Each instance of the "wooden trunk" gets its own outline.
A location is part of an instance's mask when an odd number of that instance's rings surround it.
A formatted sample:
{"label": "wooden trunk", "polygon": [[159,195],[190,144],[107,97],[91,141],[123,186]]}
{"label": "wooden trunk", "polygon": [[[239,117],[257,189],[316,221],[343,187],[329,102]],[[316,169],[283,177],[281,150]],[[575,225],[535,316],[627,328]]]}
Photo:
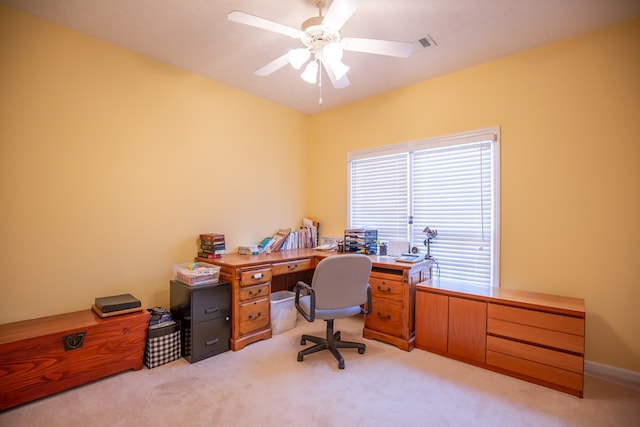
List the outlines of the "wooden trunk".
{"label": "wooden trunk", "polygon": [[106,318],[100,318],[91,310],[81,311],[0,325],[0,411],[5,409],[114,374],[131,369],[138,370],[142,367],[149,316],[147,311],[118,315]]}

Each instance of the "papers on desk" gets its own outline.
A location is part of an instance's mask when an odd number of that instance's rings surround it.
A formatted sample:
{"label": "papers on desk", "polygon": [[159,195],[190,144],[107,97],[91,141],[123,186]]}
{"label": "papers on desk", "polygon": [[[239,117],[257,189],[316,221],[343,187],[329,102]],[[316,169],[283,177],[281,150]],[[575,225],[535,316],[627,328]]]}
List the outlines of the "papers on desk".
{"label": "papers on desk", "polygon": [[322,244],[324,245],[320,245],[314,248],[316,250],[325,251],[338,249],[336,244]]}

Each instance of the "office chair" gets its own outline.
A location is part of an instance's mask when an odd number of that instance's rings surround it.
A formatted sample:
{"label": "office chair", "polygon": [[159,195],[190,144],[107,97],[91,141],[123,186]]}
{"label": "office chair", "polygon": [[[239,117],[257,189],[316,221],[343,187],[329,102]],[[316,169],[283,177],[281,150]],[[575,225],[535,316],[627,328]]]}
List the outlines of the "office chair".
{"label": "office chair", "polygon": [[[328,349],[337,360],[339,369],[345,369],[344,359],[337,348],[357,348],[359,354],[364,354],[366,347],[364,343],[340,341],[340,331],[334,332],[334,319],[349,317],[360,313],[369,314],[371,307],[371,289],[368,282],[373,262],[366,255],[358,254],[345,254],[332,256],[321,260],[316,267],[312,280],[311,286],[301,281],[297,282],[295,296],[295,305],[297,309],[307,321],[313,322],[316,318],[326,320],[326,338],[307,335],[302,335],[300,344],[305,345],[307,340],[317,344],[299,352],[297,359],[300,363],[305,356],[323,350]],[[366,311],[360,306],[366,302]]]}

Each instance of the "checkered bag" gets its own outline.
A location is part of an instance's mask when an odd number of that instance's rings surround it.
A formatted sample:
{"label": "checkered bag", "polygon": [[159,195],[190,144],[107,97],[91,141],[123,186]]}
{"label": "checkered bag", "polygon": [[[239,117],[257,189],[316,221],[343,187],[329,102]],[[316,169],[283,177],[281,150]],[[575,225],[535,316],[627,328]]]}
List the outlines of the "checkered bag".
{"label": "checkered bag", "polygon": [[159,327],[149,329],[147,339],[144,364],[150,369],[180,358],[180,325],[178,321],[170,325]]}

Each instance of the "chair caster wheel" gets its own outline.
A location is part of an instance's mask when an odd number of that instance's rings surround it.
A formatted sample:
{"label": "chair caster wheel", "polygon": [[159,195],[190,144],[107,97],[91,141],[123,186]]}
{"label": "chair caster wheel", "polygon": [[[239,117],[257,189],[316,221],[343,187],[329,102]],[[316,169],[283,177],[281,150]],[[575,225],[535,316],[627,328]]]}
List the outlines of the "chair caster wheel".
{"label": "chair caster wheel", "polygon": [[304,361],[303,360],[303,356],[299,354],[297,357],[297,361],[300,362]]}
{"label": "chair caster wheel", "polygon": [[343,369],[345,368],[345,364],[343,360],[341,361],[339,361],[338,366],[339,369]]}
{"label": "chair caster wheel", "polygon": [[306,341],[305,339],[301,339],[300,341],[300,345],[306,345]]}
{"label": "chair caster wheel", "polygon": [[358,348],[358,352],[359,354],[363,354],[365,353],[365,349],[363,348]]}

